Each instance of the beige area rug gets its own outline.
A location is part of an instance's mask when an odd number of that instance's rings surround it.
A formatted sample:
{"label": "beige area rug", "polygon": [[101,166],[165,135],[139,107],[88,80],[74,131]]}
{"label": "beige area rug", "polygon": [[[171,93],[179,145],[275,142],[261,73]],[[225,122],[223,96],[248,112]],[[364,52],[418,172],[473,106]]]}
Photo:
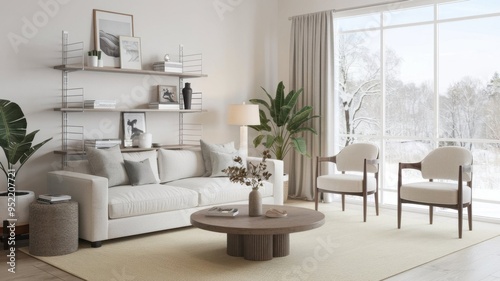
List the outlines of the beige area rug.
{"label": "beige area rug", "polygon": [[[380,280],[493,237],[500,234],[500,225],[475,222],[473,231],[464,230],[463,240],[457,238],[457,219],[436,217],[433,225],[428,224],[427,214],[403,213],[403,229],[397,230],[395,210],[381,209],[380,217],[375,216],[373,207],[369,209],[367,223],[362,222],[361,206],[347,204],[345,213],[341,211],[339,202],[334,204],[321,204],[320,209],[326,216],[326,223],[321,227],[313,230],[291,234],[291,252],[289,256],[259,262],[226,255],[226,235],[190,227],[103,242],[102,248],[90,248],[89,243],[81,242],[78,251],[68,255],[53,257],[36,257],[43,261],[86,280],[177,280],[215,280],[219,281],[270,280]],[[313,208],[313,203],[292,201],[291,205]],[[27,248],[21,249],[26,252]]]}

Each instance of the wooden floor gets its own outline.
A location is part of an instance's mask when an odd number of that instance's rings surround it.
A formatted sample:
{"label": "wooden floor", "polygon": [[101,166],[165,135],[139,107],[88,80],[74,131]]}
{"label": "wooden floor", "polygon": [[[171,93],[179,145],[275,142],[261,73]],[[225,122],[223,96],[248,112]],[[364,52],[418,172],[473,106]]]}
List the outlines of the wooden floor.
{"label": "wooden floor", "polygon": [[[500,236],[451,254],[397,275],[385,280],[391,281],[410,280],[414,281],[419,280],[462,280],[487,281],[500,280]],[[17,280],[15,281],[62,280],[82,280],[19,251],[17,252],[16,263],[17,266],[15,274],[7,272],[6,257],[8,251],[2,251],[2,256],[0,259],[0,280],[4,281]]]}

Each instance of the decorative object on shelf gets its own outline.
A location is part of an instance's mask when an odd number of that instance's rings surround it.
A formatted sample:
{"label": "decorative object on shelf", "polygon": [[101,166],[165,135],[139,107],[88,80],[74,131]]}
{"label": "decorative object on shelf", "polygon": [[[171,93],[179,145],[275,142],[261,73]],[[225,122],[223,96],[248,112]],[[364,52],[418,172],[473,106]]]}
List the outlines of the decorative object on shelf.
{"label": "decorative object on shelf", "polygon": [[[27,134],[27,122],[23,112],[17,103],[7,100],[0,99],[0,146],[5,154],[6,166],[0,162],[0,169],[4,172],[7,182],[7,192],[2,193],[1,202],[5,201],[5,205],[1,204],[1,208],[2,215],[1,220],[9,218],[26,218],[29,203],[34,200],[34,196],[33,192],[20,190],[16,191],[15,178],[23,166],[35,152],[52,138],[47,139],[35,145],[32,143],[39,130],[37,130]],[[9,215],[4,217],[3,211],[7,212],[7,201],[11,202],[9,198],[12,193],[16,198],[16,211],[13,217]]]}
{"label": "decorative object on shelf", "polygon": [[93,10],[94,32],[94,37],[95,49],[102,52],[103,66],[120,67],[120,47],[119,36],[134,36],[133,25],[133,16],[131,15],[95,9]]}
{"label": "decorative object on shelf", "polygon": [[140,38],[136,37],[124,36],[119,36],[120,54],[120,67],[124,69],[134,69],[141,70],[142,68],[141,49],[141,45]]}
{"label": "decorative object on shelf", "polygon": [[93,50],[88,52],[88,60],[87,65],[91,67],[98,67],[100,61],[102,64],[102,58],[101,60],[102,53],[101,51]]}
{"label": "decorative object on shelf", "polygon": [[228,175],[231,182],[233,182],[252,187],[252,190],[249,195],[249,216],[254,217],[262,215],[262,200],[261,195],[258,189],[263,186],[263,181],[269,179],[272,174],[267,171],[267,165],[266,160],[271,157],[270,151],[265,149],[261,162],[257,165],[249,161],[247,168],[243,163],[243,159],[239,156],[235,156],[234,160],[238,165],[228,167],[222,171]]}
{"label": "decorative object on shelf", "polygon": [[179,108],[179,100],[178,96],[177,87],[176,86],[166,85],[158,85],[158,102],[161,104],[171,104],[176,105],[177,109]]}
{"label": "decorative object on shelf", "polygon": [[[145,113],[143,112],[123,112],[123,128],[124,132],[123,139],[123,143],[124,147],[138,146],[138,138],[141,134],[146,132],[146,128]],[[136,144],[133,143],[135,139]]]}
{"label": "decorative object on shelf", "polygon": [[186,82],[185,85],[185,86],[182,90],[184,106],[184,109],[191,109],[192,91],[190,83]]}
{"label": "decorative object on shelf", "polygon": [[139,137],[139,148],[151,148],[152,146],[152,134],[150,133],[141,133]]}
{"label": "decorative object on shelf", "polygon": [[283,82],[280,82],[277,89],[275,98],[271,97],[266,90],[262,88],[269,98],[269,102],[259,99],[251,99],[250,103],[261,105],[266,108],[272,119],[268,119],[266,113],[261,108],[260,113],[260,125],[249,126],[260,134],[253,141],[255,148],[262,144],[274,154],[278,160],[283,160],[287,153],[293,148],[300,154],[308,156],[305,139],[298,135],[304,132],[310,132],[317,135],[316,130],[307,124],[314,118],[319,118],[319,116],[312,116],[312,106],[305,106],[300,109],[296,109],[296,104],[299,96],[302,92],[302,89],[290,91],[285,97]]}
{"label": "decorative object on shelf", "polygon": [[258,105],[252,104],[244,104],[235,104],[229,105],[228,112],[227,123],[233,125],[240,125],[240,146],[239,151],[241,156],[246,157],[248,154],[248,125],[260,125],[259,113],[259,109]]}

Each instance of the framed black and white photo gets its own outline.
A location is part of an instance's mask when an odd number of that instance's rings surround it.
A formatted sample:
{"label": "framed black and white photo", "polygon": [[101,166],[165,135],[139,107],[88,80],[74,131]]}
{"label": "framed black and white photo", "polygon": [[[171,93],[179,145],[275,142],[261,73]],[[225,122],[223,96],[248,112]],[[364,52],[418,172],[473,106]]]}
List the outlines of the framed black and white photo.
{"label": "framed black and white photo", "polygon": [[142,70],[141,49],[140,38],[136,37],[124,36],[119,36],[120,54],[120,67],[124,69],[135,69]]}
{"label": "framed black and white photo", "polygon": [[100,10],[95,9],[93,10],[94,30],[94,41],[95,49],[102,52],[102,58],[104,66],[116,67],[120,67],[120,55],[119,36],[134,36],[133,25],[133,17],[132,15]]}
{"label": "framed black and white photo", "polygon": [[160,104],[178,104],[179,102],[177,87],[178,86],[164,85],[158,85],[158,100]]}
{"label": "framed black and white photo", "polygon": [[123,112],[123,133],[124,131],[123,141],[124,147],[131,147],[134,145],[133,140],[138,137],[142,134],[146,132],[146,127],[145,112]]}

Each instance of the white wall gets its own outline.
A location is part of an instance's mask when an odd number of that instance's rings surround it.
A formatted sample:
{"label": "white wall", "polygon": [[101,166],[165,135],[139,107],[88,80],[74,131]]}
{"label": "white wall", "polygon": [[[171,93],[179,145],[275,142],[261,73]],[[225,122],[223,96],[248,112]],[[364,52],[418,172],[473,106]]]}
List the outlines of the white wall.
{"label": "white wall", "polygon": [[[183,44],[185,53],[203,53],[203,70],[209,77],[191,80],[193,90],[204,92],[204,107],[209,112],[191,115],[187,118],[195,122],[200,122],[204,125],[203,138],[214,143],[234,140],[238,145],[239,127],[226,125],[226,109],[228,104],[242,102],[261,94],[260,86],[270,88],[277,83],[278,25],[278,0],[146,0],[142,1],[126,0],[88,1],[66,0],[44,0],[34,1],[23,0],[19,1],[4,1],[0,14],[1,21],[0,30],[0,84],[1,90],[0,98],[15,101],[21,106],[27,118],[29,131],[40,129],[36,142],[53,136],[52,141],[41,149],[25,166],[16,179],[17,188],[33,190],[38,194],[46,192],[46,171],[60,168],[60,157],[53,154],[53,150],[61,148],[61,114],[52,110],[60,105],[61,72],[51,68],[60,63],[61,31],[66,29],[70,35],[70,41],[84,41],[87,49],[93,49],[92,9],[98,9],[133,14],[135,36],[141,38],[143,67],[150,67],[151,63],[162,59],[165,53],[177,54],[179,44]],[[177,80],[170,78],[160,78],[156,83],[140,75],[125,75],[80,72],[70,74],[70,87],[84,87],[86,98],[117,99],[121,107],[143,105],[156,98],[156,84],[177,84]],[[70,114],[71,124],[85,123],[87,135],[118,138],[120,114],[115,113],[97,114]],[[177,114],[147,114],[148,130],[152,132],[154,142],[170,143],[177,140]],[[104,119],[112,124],[110,128],[100,125]],[[0,190],[6,190],[6,182],[0,179]],[[136,90],[138,86],[145,86],[146,92]],[[17,39],[16,43],[11,42],[13,37]]]}

